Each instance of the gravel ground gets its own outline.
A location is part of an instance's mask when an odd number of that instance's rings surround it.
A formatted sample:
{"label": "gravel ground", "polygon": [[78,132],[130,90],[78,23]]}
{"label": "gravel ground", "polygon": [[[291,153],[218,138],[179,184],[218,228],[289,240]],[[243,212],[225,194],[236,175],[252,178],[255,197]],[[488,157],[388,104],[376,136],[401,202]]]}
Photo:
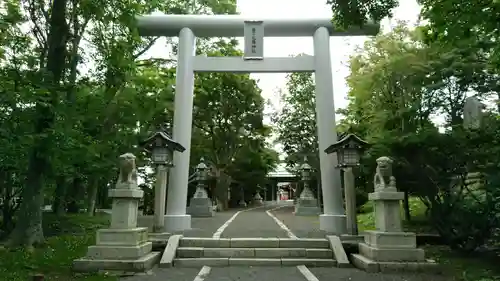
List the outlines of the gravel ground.
{"label": "gravel ground", "polygon": [[277,237],[287,238],[288,237],[285,231],[279,227],[273,219],[265,212],[275,207],[275,205],[270,205],[240,213],[236,218],[225,230],[220,237],[231,238],[241,237],[245,238],[262,237],[266,238]]}
{"label": "gravel ground", "polygon": [[300,238],[325,238],[325,232],[319,229],[319,221],[318,216],[296,216],[293,214],[294,208],[293,206],[286,206],[273,211],[271,212],[290,229],[293,234]]}

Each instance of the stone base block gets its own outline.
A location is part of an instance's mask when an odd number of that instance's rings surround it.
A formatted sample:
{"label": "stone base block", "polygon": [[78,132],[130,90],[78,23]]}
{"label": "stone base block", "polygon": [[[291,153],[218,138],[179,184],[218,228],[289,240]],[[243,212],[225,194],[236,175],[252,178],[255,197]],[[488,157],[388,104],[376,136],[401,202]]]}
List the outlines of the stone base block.
{"label": "stone base block", "polygon": [[358,235],[342,234],[344,235],[340,235],[340,239],[342,242],[343,243],[356,244],[364,242],[364,238],[365,239],[363,235]]}
{"label": "stone base block", "polygon": [[163,240],[168,241],[169,237],[171,236],[171,233],[165,232],[158,233],[152,232],[150,232],[148,236],[150,241],[153,240]]}
{"label": "stone base block", "polygon": [[193,198],[190,205],[187,210],[188,214],[192,216],[193,217],[212,217],[214,216],[214,212],[212,204],[211,199],[207,198]]}
{"label": "stone base block", "polygon": [[215,212],[213,206],[190,206],[188,209],[188,213],[193,217],[213,217]]}
{"label": "stone base block", "polygon": [[413,249],[417,247],[416,238],[416,234],[409,232],[394,232],[372,231],[365,231],[365,243],[375,248],[408,248]]}
{"label": "stone base block", "polygon": [[346,221],[346,216],[344,215],[323,214],[319,216],[320,225],[320,229],[328,233],[326,234],[330,234],[339,235],[344,234],[347,232]]}
{"label": "stone base block", "polygon": [[143,227],[138,227],[131,229],[101,229],[97,231],[96,240],[96,245],[115,246],[138,246],[148,241],[148,235],[147,228]]}
{"label": "stone base block", "polygon": [[297,200],[297,206],[308,207],[318,207],[318,200],[317,200],[313,198],[301,198]]}
{"label": "stone base block", "polygon": [[191,229],[191,216],[187,214],[179,215],[170,215],[168,214],[164,216],[164,219],[165,231],[171,233],[180,232]]}
{"label": "stone base block", "polygon": [[253,203],[254,206],[263,206],[264,204],[262,200],[254,200]]}
{"label": "stone base block", "polygon": [[425,261],[425,253],[423,249],[415,248],[377,248],[370,246],[365,243],[359,243],[359,254],[372,260],[379,262],[416,262]]}
{"label": "stone base block", "polygon": [[397,272],[412,272],[435,273],[441,273],[442,269],[435,261],[431,260],[426,260],[419,262],[378,262],[370,259],[359,254],[351,254],[351,260],[354,266],[364,270],[371,273],[384,272],[382,273]]}
{"label": "stone base block", "polygon": [[124,259],[92,259],[87,257],[79,259],[73,261],[72,270],[76,272],[97,272],[102,270],[132,272],[143,272],[147,271],[157,264],[158,264],[161,257],[161,252],[152,252],[137,259],[132,259],[128,260]]}
{"label": "stone base block", "polygon": [[152,242],[146,242],[142,244],[134,246],[123,246],[107,245],[103,245],[89,246],[87,252],[86,258],[91,259],[114,260],[134,260],[144,256],[148,254],[152,251]]}
{"label": "stone base block", "polygon": [[149,232],[153,232],[154,220],[154,216],[152,215],[138,215],[137,220],[137,226],[140,227],[147,227]]}
{"label": "stone base block", "polygon": [[316,216],[320,214],[321,212],[320,208],[317,206],[313,206],[301,205],[301,202],[299,202],[295,208],[295,215],[298,216]]}

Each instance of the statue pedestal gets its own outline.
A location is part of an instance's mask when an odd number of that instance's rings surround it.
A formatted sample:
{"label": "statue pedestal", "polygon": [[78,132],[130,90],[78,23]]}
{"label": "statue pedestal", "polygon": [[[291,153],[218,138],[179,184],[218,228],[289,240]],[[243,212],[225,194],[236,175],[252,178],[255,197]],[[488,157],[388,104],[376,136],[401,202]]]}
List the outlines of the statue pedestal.
{"label": "statue pedestal", "polygon": [[210,198],[209,199],[206,190],[202,187],[198,187],[193,198],[191,199],[190,204],[186,212],[193,217],[214,217],[214,212],[212,202]]}
{"label": "statue pedestal", "polygon": [[247,203],[243,200],[240,200],[238,204],[240,207],[245,207],[243,208],[247,207]]}
{"label": "statue pedestal", "polygon": [[318,205],[318,201],[314,198],[314,196],[311,191],[308,187],[305,187],[302,192],[299,199],[298,198],[297,203],[295,207],[295,215],[298,216],[314,216],[318,215],[322,212],[321,211]]}
{"label": "statue pedestal", "polygon": [[300,198],[297,203],[295,207],[295,215],[298,216],[316,216],[320,214],[321,212],[319,206],[318,208],[318,203],[316,199],[304,198],[305,199]]}
{"label": "statue pedestal", "polygon": [[132,272],[142,272],[148,270],[158,263],[161,256],[161,252],[152,252],[152,243],[148,241],[148,229],[145,227],[137,227],[138,204],[144,193],[142,190],[138,189],[136,184],[130,184],[131,186],[126,187],[118,185],[116,189],[109,190],[109,197],[113,198],[111,221],[111,225],[109,229],[97,230],[96,246],[89,246],[86,256],[73,262],[73,270],[79,272],[92,272],[102,270],[106,270]]}
{"label": "statue pedestal", "polygon": [[262,206],[264,205],[263,200],[260,194],[261,193],[256,193],[256,194],[253,199],[253,205],[256,206]]}
{"label": "statue pedestal", "polygon": [[353,254],[352,259],[355,266],[362,268],[369,272],[412,271],[426,271],[436,268],[436,263],[430,260],[426,260],[424,250],[417,248],[415,233],[403,232],[401,225],[401,213],[400,202],[404,197],[404,192],[398,192],[395,188],[386,188],[369,194],[369,199],[375,202],[375,219],[376,231],[366,231],[365,236],[364,243],[359,243],[359,254]]}

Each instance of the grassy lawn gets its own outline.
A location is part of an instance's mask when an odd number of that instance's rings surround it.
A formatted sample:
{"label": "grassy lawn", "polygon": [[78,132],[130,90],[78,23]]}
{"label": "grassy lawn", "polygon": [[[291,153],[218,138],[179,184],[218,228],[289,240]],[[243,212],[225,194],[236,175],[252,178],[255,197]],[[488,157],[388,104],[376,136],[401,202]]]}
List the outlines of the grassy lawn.
{"label": "grassy lawn", "polygon": [[114,281],[118,278],[95,274],[73,274],[71,271],[72,261],[85,255],[88,246],[95,244],[95,233],[97,229],[105,227],[109,225],[109,216],[104,214],[100,214],[93,217],[83,214],[69,215],[58,217],[50,213],[44,213],[44,229],[47,241],[44,247],[37,248],[34,252],[30,253],[23,250],[10,250],[3,248],[0,249],[0,280],[17,281],[29,281],[32,274],[40,273],[45,275],[45,281]]}
{"label": "grassy lawn", "polygon": [[[450,250],[447,246],[427,245],[423,247],[426,251],[426,256],[437,261],[444,267],[446,272],[457,280],[468,281],[496,281],[500,280],[500,257],[492,253],[490,254],[484,253],[470,254],[466,256]],[[433,233],[432,229],[428,224],[425,216],[426,206],[417,198],[410,198],[410,206],[412,217],[412,223],[403,221],[404,230],[419,233]],[[374,221],[373,206],[372,202],[367,202],[361,209],[363,213],[357,215],[359,232],[375,229]]]}

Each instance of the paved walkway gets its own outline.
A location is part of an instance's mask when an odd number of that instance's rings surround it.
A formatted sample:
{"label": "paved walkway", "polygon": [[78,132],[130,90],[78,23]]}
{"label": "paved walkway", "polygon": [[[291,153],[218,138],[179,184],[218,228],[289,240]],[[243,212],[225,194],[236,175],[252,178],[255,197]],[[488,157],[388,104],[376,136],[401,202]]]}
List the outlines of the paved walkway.
{"label": "paved walkway", "polygon": [[279,227],[272,217],[265,212],[276,207],[276,205],[271,205],[269,206],[261,207],[242,212],[233,220],[220,236],[226,238],[245,238],[261,237],[268,238],[277,237],[286,238],[288,237],[286,231]]}
{"label": "paved walkway", "polygon": [[319,216],[295,216],[293,212],[294,212],[294,206],[283,206],[272,211],[273,215],[287,226],[293,234],[300,238],[324,238],[326,234],[325,232],[319,229]]}
{"label": "paved walkway", "polygon": [[[453,279],[441,276],[422,274],[370,274],[354,268],[308,268],[304,266],[294,267],[236,267],[214,268],[205,266],[200,269],[192,268],[157,268],[148,274],[122,278],[121,281],[274,281],[278,280],[295,281],[452,281]],[[316,217],[294,217],[292,206],[281,206],[275,204],[262,207],[222,212],[218,212],[213,218],[192,218],[193,229],[185,232],[185,236],[198,237],[288,237],[292,236],[301,237],[326,237],[319,229],[319,224]]]}

